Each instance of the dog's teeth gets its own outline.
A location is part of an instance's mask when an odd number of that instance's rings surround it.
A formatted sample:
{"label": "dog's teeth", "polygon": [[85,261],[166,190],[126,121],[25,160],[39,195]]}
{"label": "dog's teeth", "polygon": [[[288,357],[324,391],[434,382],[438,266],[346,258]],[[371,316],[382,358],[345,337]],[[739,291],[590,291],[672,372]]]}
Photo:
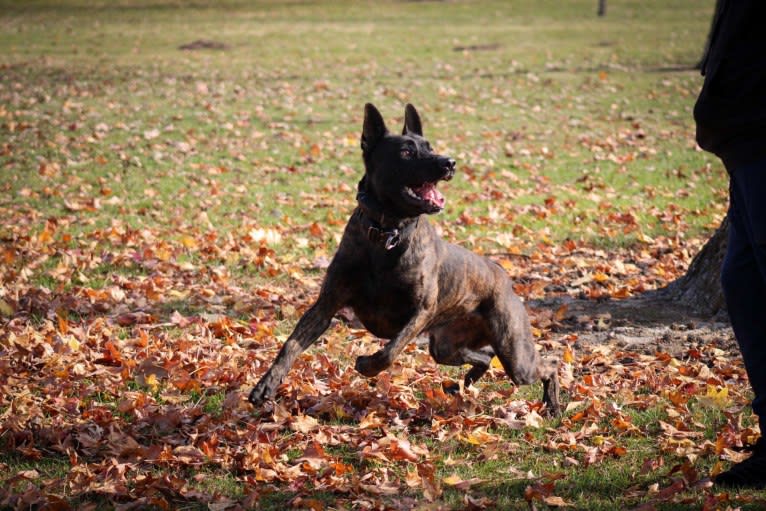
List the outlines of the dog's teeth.
{"label": "dog's teeth", "polygon": [[411,188],[407,187],[405,187],[405,192],[410,196],[417,199],[418,198],[419,198]]}

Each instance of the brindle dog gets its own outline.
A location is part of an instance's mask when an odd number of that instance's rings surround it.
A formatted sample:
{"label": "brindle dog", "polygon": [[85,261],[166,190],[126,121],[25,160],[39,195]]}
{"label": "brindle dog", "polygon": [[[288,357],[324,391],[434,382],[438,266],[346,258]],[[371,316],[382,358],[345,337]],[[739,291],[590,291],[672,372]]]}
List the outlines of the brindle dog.
{"label": "brindle dog", "polygon": [[272,397],[297,357],[327,329],[335,312],[349,305],[367,329],[376,336],[391,339],[382,349],[372,355],[358,357],[355,366],[362,375],[372,377],[389,367],[406,345],[421,334],[428,333],[430,353],[438,363],[450,365],[471,364],[471,368],[465,377],[465,386],[469,386],[486,372],[493,355],[497,355],[503,367],[515,384],[529,384],[541,378],[544,385],[543,400],[549,414],[560,414],[557,368],[543,362],[532,340],[530,324],[525,308],[513,291],[511,279],[500,266],[463,248],[443,241],[425,216],[443,210],[446,201],[436,187],[439,181],[452,179],[455,171],[455,160],[435,153],[423,135],[420,117],[412,105],[406,105],[403,135],[389,133],[379,110],[367,103],[361,140],[365,172],[358,186],[358,205],[350,218],[337,251],[329,267],[316,303],[302,316],[271,367],[250,393],[249,399],[255,406]]}

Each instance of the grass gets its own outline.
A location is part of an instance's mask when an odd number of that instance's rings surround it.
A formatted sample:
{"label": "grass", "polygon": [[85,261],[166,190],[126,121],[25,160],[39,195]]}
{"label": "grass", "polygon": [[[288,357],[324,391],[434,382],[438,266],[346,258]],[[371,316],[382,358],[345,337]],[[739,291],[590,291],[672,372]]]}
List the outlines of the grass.
{"label": "grass", "polygon": [[[695,148],[692,107],[702,79],[692,67],[700,57],[714,2],[610,1],[608,16],[596,18],[594,1],[323,2],[122,0],[111,2],[0,1],[0,256],[8,253],[0,299],[18,299],[15,289],[50,289],[56,295],[121,287],[137,309],[154,311],[163,322],[175,311],[190,317],[215,310],[236,318],[239,326],[273,321],[271,334],[286,335],[313,292],[354,204],[354,190],[362,171],[358,144],[364,102],[376,103],[393,131],[400,126],[405,102],[416,104],[434,147],[458,160],[457,177],[444,187],[448,209],[435,219],[448,239],[490,254],[520,253],[532,259],[569,241],[608,254],[665,244],[672,249],[694,247],[716,227],[726,209],[726,174],[717,159]],[[565,423],[547,420],[544,428],[493,431],[511,451],[436,439],[426,425],[412,433],[410,440],[430,447],[438,477],[480,478],[468,494],[492,499],[497,509],[528,509],[523,490],[532,483],[517,474],[562,474],[554,489],[577,509],[623,509],[645,501],[652,482],[666,483],[668,470],[685,457],[657,452],[658,421],[667,419],[668,400],[660,397],[648,408],[624,408],[641,435],[623,436],[606,419],[596,425],[597,434],[626,447],[627,454],[590,465],[583,453],[541,448]],[[240,500],[254,489],[251,480],[221,464],[206,466],[191,486],[203,493]],[[36,469],[44,480],[64,478],[71,468],[67,459],[45,455],[38,461],[0,450],[1,483],[20,470]],[[182,403],[197,406],[224,430],[227,425],[226,389],[182,391]],[[276,484],[259,486],[259,509],[281,509],[312,489]],[[361,460],[357,449],[340,443],[325,448],[334,459],[353,466],[383,466],[402,478],[408,468]],[[194,326],[156,330],[180,340],[221,337],[220,353],[235,333]],[[693,415],[713,442],[726,416],[691,403]],[[662,510],[700,508],[704,496],[688,490],[681,499],[656,505]],[[92,390],[83,405],[97,404],[117,411],[119,393]],[[491,379],[482,387],[493,405],[508,399],[508,383]],[[437,505],[460,509],[465,492],[446,485]],[[182,51],[177,48],[198,38],[223,42],[225,50]],[[352,355],[328,343],[311,351],[311,357],[327,352],[344,367]],[[121,389],[152,393],[160,407],[166,387],[151,388],[131,379]],[[759,492],[746,492],[731,505],[754,510],[761,504]],[[101,315],[91,299],[91,307],[69,313],[72,323]],[[512,398],[533,401],[541,393],[538,385],[516,391]],[[641,474],[645,459],[662,455],[665,468]],[[331,509],[338,495],[320,487],[314,497]],[[355,429],[359,419],[341,415],[327,426]],[[122,342],[133,343],[139,332],[130,325],[116,333]],[[421,489],[403,489],[401,498],[422,501]],[[115,415],[127,429],[139,419],[121,412]],[[700,458],[698,471],[710,471],[713,458]],[[290,462],[303,453],[302,448],[283,451]],[[280,234],[279,242],[261,242],[253,237]],[[33,308],[38,327],[51,318]],[[441,369],[456,382],[464,370]],[[113,300],[107,314],[118,315],[121,300]],[[205,507],[190,497],[183,505]]]}
{"label": "grass", "polygon": [[[43,3],[6,6],[4,19],[9,35],[4,41],[7,88],[28,83],[32,104],[12,105],[14,123],[32,122],[35,128],[11,136],[29,150],[15,151],[9,169],[16,175],[7,185],[14,204],[32,205],[51,215],[67,214],[63,200],[40,193],[37,202],[17,193],[24,188],[38,189],[51,182],[79,188],[88,196],[110,189],[97,222],[117,214],[131,226],[166,224],[204,208],[216,227],[233,228],[242,216],[255,217],[268,226],[290,219],[295,225],[322,217],[337,209],[337,204],[306,204],[299,196],[321,188],[342,169],[340,178],[352,188],[359,174],[358,133],[363,101],[379,103],[385,115],[398,117],[401,101],[411,101],[425,110],[428,133],[465,168],[495,175],[470,184],[462,174],[449,190],[454,197],[488,185],[505,170],[519,176],[518,188],[539,190],[515,198],[515,208],[540,203],[549,195],[576,200],[582,223],[590,225],[603,201],[616,211],[638,211],[640,221],[655,229],[656,221],[631,197],[619,196],[627,190],[687,188],[687,179],[674,173],[680,169],[702,180],[701,189],[691,197],[656,196],[651,205],[663,209],[670,203],[692,210],[705,208],[721,187],[722,172],[698,174],[710,157],[691,151],[689,111],[700,79],[693,71],[662,71],[663,67],[687,67],[697,59],[709,11],[625,2],[604,19],[595,18],[584,3],[571,2],[564,9],[548,4],[460,3],[449,6],[446,19],[439,4],[391,4],[378,7],[374,15],[354,4],[313,5],[232,3],[220,9],[202,5],[185,9],[154,2],[137,6],[103,4],[97,9],[52,7]],[[620,165],[608,160],[640,149],[620,146],[619,133],[639,125],[653,154]],[[494,201],[482,196],[450,207],[446,219],[485,214]],[[225,52],[180,52],[175,48],[195,36],[221,40],[231,47]],[[586,173],[593,178],[587,185],[622,191],[613,198],[585,199],[576,181]],[[65,166],[60,175],[47,179],[34,171],[40,159]],[[571,223],[546,224],[554,240],[570,236]],[[543,223],[522,212],[513,220],[535,232]],[[594,166],[589,145],[608,146],[594,155],[607,158]],[[698,232],[711,221],[705,216],[688,220]],[[491,46],[487,51],[453,51],[483,43]],[[156,215],[170,203],[177,214]],[[351,198],[339,197],[341,207],[348,212]],[[590,240],[600,235],[584,231],[578,235]],[[107,206],[108,196],[123,200]],[[266,182],[258,177],[278,174]],[[539,187],[542,175],[550,182]]]}

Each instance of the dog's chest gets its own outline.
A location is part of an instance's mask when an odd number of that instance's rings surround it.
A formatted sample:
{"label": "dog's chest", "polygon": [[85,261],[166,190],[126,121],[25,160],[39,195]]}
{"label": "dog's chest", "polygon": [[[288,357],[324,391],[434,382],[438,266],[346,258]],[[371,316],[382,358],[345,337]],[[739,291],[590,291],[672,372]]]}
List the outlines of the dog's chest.
{"label": "dog's chest", "polygon": [[425,292],[425,276],[421,267],[405,260],[393,266],[384,262],[370,261],[369,270],[356,279],[351,305],[357,316],[369,331],[379,337],[390,338],[396,335],[412,318],[422,303]]}

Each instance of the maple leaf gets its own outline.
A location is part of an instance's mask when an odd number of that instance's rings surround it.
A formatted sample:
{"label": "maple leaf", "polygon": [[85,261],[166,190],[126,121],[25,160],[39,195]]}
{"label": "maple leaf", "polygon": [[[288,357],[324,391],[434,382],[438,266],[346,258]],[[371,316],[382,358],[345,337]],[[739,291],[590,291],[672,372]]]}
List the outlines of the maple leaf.
{"label": "maple leaf", "polygon": [[722,409],[726,408],[730,405],[730,401],[727,387],[723,387],[718,389],[713,385],[707,385],[705,396],[697,396],[697,401],[704,406],[714,408]]}

